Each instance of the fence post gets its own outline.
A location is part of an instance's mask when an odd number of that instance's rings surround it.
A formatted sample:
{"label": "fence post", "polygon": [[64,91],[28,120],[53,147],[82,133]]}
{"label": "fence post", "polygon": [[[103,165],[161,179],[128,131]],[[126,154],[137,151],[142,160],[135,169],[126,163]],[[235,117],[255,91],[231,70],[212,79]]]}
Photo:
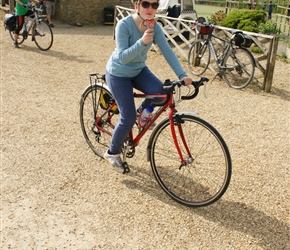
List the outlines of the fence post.
{"label": "fence post", "polygon": [[266,74],[264,80],[264,88],[265,92],[269,93],[271,89],[273,78],[275,66],[276,59],[276,55],[278,46],[279,39],[275,36],[271,42],[270,46],[269,51],[270,56],[268,57],[266,70]]}

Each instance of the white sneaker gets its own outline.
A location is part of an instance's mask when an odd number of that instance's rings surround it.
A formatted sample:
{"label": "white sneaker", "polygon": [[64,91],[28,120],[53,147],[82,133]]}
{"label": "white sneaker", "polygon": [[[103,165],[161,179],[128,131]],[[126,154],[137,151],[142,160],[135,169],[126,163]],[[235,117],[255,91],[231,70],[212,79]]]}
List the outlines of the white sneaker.
{"label": "white sneaker", "polygon": [[112,155],[108,153],[109,149],[105,152],[105,153],[103,157],[112,165],[115,169],[116,170],[120,173],[124,173],[124,169],[125,170],[122,164],[123,164],[122,160],[121,159],[120,154],[118,154]]}

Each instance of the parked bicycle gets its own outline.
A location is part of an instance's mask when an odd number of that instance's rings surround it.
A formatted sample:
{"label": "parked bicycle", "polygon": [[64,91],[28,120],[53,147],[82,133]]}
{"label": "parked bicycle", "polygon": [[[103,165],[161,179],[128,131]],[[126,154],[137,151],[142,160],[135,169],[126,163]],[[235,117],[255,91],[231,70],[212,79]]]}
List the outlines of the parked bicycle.
{"label": "parked bicycle", "polygon": [[[21,44],[30,36],[40,50],[45,51],[50,49],[53,43],[53,35],[51,27],[44,21],[39,18],[39,14],[43,10],[34,6],[27,6],[35,13],[31,16],[25,17],[25,21],[22,29],[20,32],[19,37],[18,44]],[[5,29],[8,29],[11,39],[14,41],[16,25],[16,19],[13,13],[9,14],[6,14],[4,23],[5,25]]]}
{"label": "parked bicycle", "polygon": [[[215,26],[206,22],[202,23],[196,22],[195,30],[202,35],[202,38],[195,41],[190,48],[188,56],[188,65],[190,70],[193,74],[198,76],[203,74],[208,68],[210,64],[212,54],[216,63],[218,71],[217,75],[221,78],[224,78],[228,85],[233,88],[240,89],[244,88],[252,81],[254,74],[256,64],[253,55],[245,48],[251,46],[252,42],[251,38],[247,37],[240,31],[234,31],[231,39],[225,39],[213,33]],[[212,39],[215,38],[218,42],[222,44],[222,48],[221,53],[218,53],[218,49],[214,47]]]}
{"label": "parked bicycle", "polygon": [[[196,116],[196,113],[189,111],[176,111],[179,101],[193,99],[199,94],[199,88],[209,79],[202,77],[199,81],[193,82],[191,87],[181,87],[184,83],[180,81],[165,80],[163,88],[167,94],[152,94],[134,93],[135,102],[139,98],[163,98],[164,102],[154,105],[156,110],[144,127],[140,128],[137,121],[133,127],[123,145],[122,151],[124,164],[129,168],[125,158],[132,158],[141,139],[161,115],[164,111],[168,110],[168,115],[157,124],[152,131],[147,146],[147,161],[150,161],[154,176],[161,187],[172,199],[184,205],[196,207],[209,205],[221,198],[229,186],[231,175],[232,166],[230,154],[227,146],[222,137],[214,127],[207,122]],[[80,106],[80,118],[81,128],[86,141],[95,154],[102,158],[105,151],[109,146],[114,128],[119,118],[119,113],[117,105],[105,81],[105,76],[98,74],[90,74],[90,84],[81,95]],[[181,95],[181,90],[187,91],[185,95]]]}

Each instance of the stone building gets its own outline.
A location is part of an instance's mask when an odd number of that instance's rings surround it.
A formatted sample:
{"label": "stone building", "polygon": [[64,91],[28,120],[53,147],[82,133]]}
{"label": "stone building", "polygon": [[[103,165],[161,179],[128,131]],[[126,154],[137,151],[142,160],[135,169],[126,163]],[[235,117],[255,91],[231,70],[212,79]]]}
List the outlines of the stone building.
{"label": "stone building", "polygon": [[[134,8],[130,0],[89,0],[85,1],[73,0],[56,0],[56,10],[55,15],[53,19],[68,23],[75,23],[80,22],[84,24],[95,24],[104,23],[105,9],[109,10],[113,10],[115,5],[122,6],[128,8]],[[5,11],[14,11],[15,0],[1,0],[1,8]]]}
{"label": "stone building", "polygon": [[129,8],[133,8],[131,0],[91,0],[87,1],[71,0],[57,0],[56,5],[56,11],[54,19],[64,22],[69,23],[73,23],[80,22],[84,24],[98,24],[104,22],[105,14],[105,10],[108,11],[113,10],[115,5],[123,6]]}

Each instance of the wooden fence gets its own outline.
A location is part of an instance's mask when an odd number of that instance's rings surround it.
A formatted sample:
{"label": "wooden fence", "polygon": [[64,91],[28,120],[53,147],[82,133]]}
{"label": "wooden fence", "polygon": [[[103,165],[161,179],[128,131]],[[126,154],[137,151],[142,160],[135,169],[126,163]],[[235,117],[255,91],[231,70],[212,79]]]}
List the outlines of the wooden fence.
{"label": "wooden fence", "polygon": [[[253,54],[254,58],[256,62],[257,68],[261,74],[259,75],[255,72],[255,81],[257,81],[261,87],[265,92],[270,92],[272,84],[275,65],[276,56],[278,44],[278,39],[274,36],[266,35],[242,31],[246,34],[252,38],[254,42],[254,45],[260,48],[261,53],[257,54]],[[197,39],[197,33],[190,28],[193,26],[193,21],[174,18],[165,17],[156,15],[157,22],[163,23],[162,27],[168,41],[171,45],[173,49],[178,56],[180,60],[188,60],[188,52],[193,41]],[[115,11],[114,29],[118,21],[134,12],[134,10],[130,9],[120,6],[116,6]],[[231,29],[223,27],[216,26],[215,33],[218,33],[219,36],[224,35],[229,37],[231,35],[230,31]],[[157,46],[153,43],[152,49],[158,52],[160,51]],[[214,67],[210,67],[211,71],[215,71]]]}

